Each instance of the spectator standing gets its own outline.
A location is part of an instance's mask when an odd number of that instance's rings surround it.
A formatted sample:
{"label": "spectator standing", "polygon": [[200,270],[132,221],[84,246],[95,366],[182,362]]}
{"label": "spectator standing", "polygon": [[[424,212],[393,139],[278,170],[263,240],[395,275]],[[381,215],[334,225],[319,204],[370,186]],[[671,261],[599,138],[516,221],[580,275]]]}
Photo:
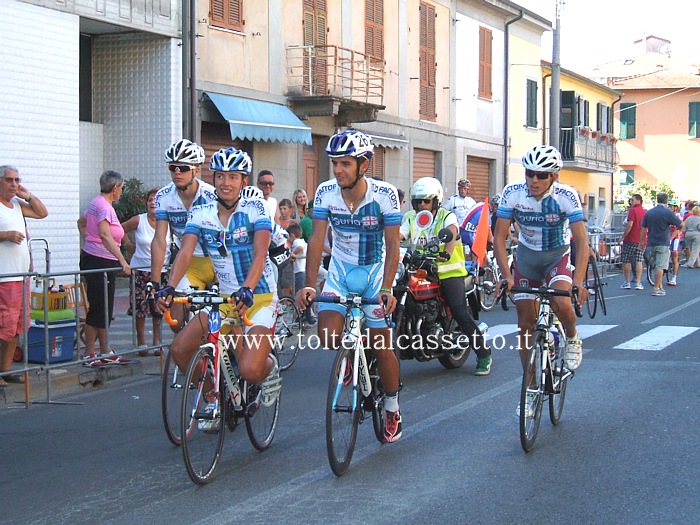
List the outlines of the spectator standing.
{"label": "spectator standing", "polygon": [[273,173],[269,170],[261,170],[257,177],[257,186],[263,193],[264,200],[267,204],[274,222],[279,223],[279,212],[277,199],[271,196],[273,190],[275,185]]}
{"label": "spectator standing", "polygon": [[[78,220],[78,227],[84,240],[84,245],[80,255],[80,270],[87,270],[120,268],[125,274],[130,275],[131,269],[120,249],[125,230],[119,221],[113,206],[119,199],[123,192],[124,180],[119,172],[107,170],[100,177],[100,194],[91,201],[85,213]],[[112,321],[117,272],[107,271],[107,305],[104,301],[105,293],[104,274],[100,272],[83,274],[86,285],[89,308],[86,316],[85,329],[85,352],[83,357],[88,359],[96,357],[95,344],[98,340],[102,352],[107,354],[106,326]],[[86,362],[85,366],[99,366],[103,364],[120,364],[128,362],[119,356],[106,357],[101,361]]]}
{"label": "spectator standing", "polygon": [[[134,216],[122,224],[125,234],[134,231],[134,242],[135,250],[130,262],[134,275],[136,297],[134,301],[130,291],[128,315],[134,315],[131,305],[135,305],[137,343],[139,347],[147,346],[145,339],[145,319],[150,316],[152,320],[152,347],[161,344],[161,332],[160,328],[162,316],[152,314],[146,294],[146,285],[151,281],[157,281],[163,284],[167,281],[164,271],[157,279],[151,279],[151,244],[155,235],[156,217],[156,195],[160,188],[152,188],[146,195],[147,212]],[[172,239],[169,230],[166,237],[166,259],[170,257],[169,249]],[[148,350],[141,348],[139,352],[140,357],[148,355]],[[154,350],[154,355],[161,355],[162,349]]]}
{"label": "spectator standing", "polygon": [[470,184],[466,178],[461,178],[458,183],[458,193],[455,194],[448,198],[443,207],[447,210],[455,213],[458,224],[463,224],[469,210],[476,204],[475,200],[467,195]]}
{"label": "spectator standing", "polygon": [[[43,219],[49,215],[44,204],[22,184],[17,167],[4,165],[0,167],[0,275],[30,272],[30,256],[25,218]],[[26,315],[23,311],[23,295],[27,295],[24,287],[26,280],[21,277],[0,277],[0,373],[10,372],[19,334],[23,332]],[[0,378],[0,387],[6,386],[7,382],[22,382],[20,375],[11,374]]]}
{"label": "spectator standing", "polygon": [[620,289],[631,289],[631,282],[632,266],[634,263],[635,290],[643,290],[644,287],[641,282],[643,271],[642,263],[643,261],[643,252],[640,248],[640,244],[642,240],[640,236],[642,228],[641,224],[646,212],[642,205],[643,197],[639,194],[634,194],[630,199],[630,207],[626,219],[626,224],[624,232],[622,236],[622,246],[621,261],[623,264],[624,281]]}
{"label": "spectator standing", "polygon": [[293,218],[293,206],[291,200],[287,199],[282,199],[279,203],[279,215],[278,224],[286,229],[290,224],[296,223],[299,221]]}
{"label": "spectator standing", "polygon": [[307,214],[300,219],[299,224],[302,230],[302,238],[307,242],[308,242],[310,235],[311,237],[313,220],[312,218],[313,208],[313,203],[308,203],[306,213]]}
{"label": "spectator standing", "polygon": [[684,221],[682,228],[685,235],[686,246],[689,248],[690,252],[685,268],[695,268],[700,267],[700,262],[698,258],[700,254],[700,207],[696,205],[692,208],[691,213]]}
{"label": "spectator standing", "polygon": [[642,251],[645,247],[645,238],[647,239],[646,243],[651,250],[650,258],[655,262],[655,279],[653,296],[665,296],[666,292],[663,287],[663,270],[668,268],[670,256],[670,226],[680,227],[682,221],[667,207],[668,195],[662,192],[657,194],[657,206],[647,211],[641,221],[642,230],[640,234],[640,241],[639,246]]}
{"label": "spectator standing", "polygon": [[[304,288],[306,275],[305,270],[307,246],[306,242],[302,237],[302,232],[301,227],[297,224],[292,224],[288,229],[289,239],[292,243],[291,248],[294,262],[293,265],[294,276],[295,294]],[[312,326],[316,324],[316,319],[313,313],[312,305],[309,305],[304,312],[304,317],[308,325]]]}
{"label": "spectator standing", "polygon": [[310,204],[308,201],[308,197],[304,189],[297,189],[293,194],[293,209],[292,218],[296,219],[297,222],[307,215],[307,209]]}

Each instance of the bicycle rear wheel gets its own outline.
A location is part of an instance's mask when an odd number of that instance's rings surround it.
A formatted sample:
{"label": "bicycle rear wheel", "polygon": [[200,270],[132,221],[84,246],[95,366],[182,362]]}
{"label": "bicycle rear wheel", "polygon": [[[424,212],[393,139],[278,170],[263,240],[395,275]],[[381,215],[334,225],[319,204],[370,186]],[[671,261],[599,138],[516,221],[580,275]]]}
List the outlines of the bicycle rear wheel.
{"label": "bicycle rear wheel", "polygon": [[558,354],[556,358],[551,360],[550,364],[554,369],[550,376],[552,381],[551,390],[549,397],[549,412],[550,420],[553,425],[557,425],[560,420],[564,405],[568,381],[571,376],[569,371],[565,368],[563,358]]}
{"label": "bicycle rear wheel", "polygon": [[162,390],[161,400],[162,416],[166,434],[171,442],[177,446],[181,445],[180,431],[181,427],[182,399],[184,395],[185,381],[185,377],[179,370],[172,357],[170,349],[168,350],[165,361],[162,379]]}
{"label": "bicycle rear wheel", "polygon": [[281,380],[278,373],[276,378],[267,378],[262,385],[252,384],[247,384],[246,400],[248,404],[245,414],[246,429],[251,442],[257,450],[262,451],[269,447],[274,437],[278,420],[281,389]]}
{"label": "bicycle rear wheel", "polygon": [[496,300],[496,287],[499,279],[491,265],[488,265],[483,268],[484,272],[479,278],[481,285],[481,305],[484,311],[488,311],[492,309]]}
{"label": "bicycle rear wheel", "polygon": [[597,303],[596,299],[597,295],[597,286],[596,288],[597,278],[596,263],[594,258],[590,256],[586,271],[586,279],[585,286],[588,291],[588,295],[586,301],[587,310],[590,318],[592,319],[596,316]]}
{"label": "bicycle rear wheel", "polygon": [[533,346],[529,349],[521,387],[519,423],[521,444],[526,453],[530,451],[534,445],[539,428],[543,402],[542,365],[541,352],[543,352],[544,336],[540,331],[535,336]]}
{"label": "bicycle rear wheel", "polygon": [[376,360],[373,356],[370,363],[369,369],[372,387],[372,397],[365,401],[371,403],[372,419],[375,436],[380,443],[385,443],[384,434],[384,421],[385,411],[384,407],[385,395],[379,388],[379,375]]}
{"label": "bicycle rear wheel", "polygon": [[301,313],[297,307],[293,298],[288,296],[284,296],[279,299],[275,328],[275,346],[278,356],[280,369],[283,371],[289,369],[295,361],[299,353],[300,335],[303,330],[303,323]]}
{"label": "bicycle rear wheel", "polygon": [[[210,481],[218,464],[223,447],[225,428],[223,422],[226,418],[226,401],[221,394],[216,401],[217,408],[215,412],[210,413],[206,411],[208,403],[203,392],[212,388],[214,367],[213,354],[211,348],[207,346],[201,346],[193,357],[187,372],[185,383],[193,387],[185,389],[182,405],[181,428],[182,447],[184,460],[187,471],[192,481],[199,485],[204,485]],[[219,385],[223,385],[223,376]]]}
{"label": "bicycle rear wheel", "polygon": [[337,353],[334,361],[328,388],[326,411],[326,437],[327,453],[331,469],[339,477],[347,471],[351,461],[355,446],[360,416],[360,409],[358,395],[353,385],[351,369],[353,354],[349,349],[341,348]]}
{"label": "bicycle rear wheel", "polygon": [[655,283],[655,272],[656,268],[654,260],[650,260],[647,265],[647,278],[648,282],[652,287]]}

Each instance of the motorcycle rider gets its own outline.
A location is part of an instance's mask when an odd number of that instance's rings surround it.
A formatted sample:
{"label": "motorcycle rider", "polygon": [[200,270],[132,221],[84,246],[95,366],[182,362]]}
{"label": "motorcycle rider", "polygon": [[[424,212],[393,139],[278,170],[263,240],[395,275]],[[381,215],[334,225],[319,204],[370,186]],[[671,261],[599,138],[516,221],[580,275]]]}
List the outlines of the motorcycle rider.
{"label": "motorcycle rider", "polygon": [[[440,229],[447,228],[452,232],[452,239],[441,247],[440,253],[448,256],[446,257],[439,255],[436,260],[441,293],[449,307],[453,318],[458,324],[463,334],[469,337],[469,342],[477,356],[476,376],[484,376],[490,373],[492,363],[491,350],[485,342],[485,337],[474,320],[467,306],[465,283],[466,272],[464,253],[459,231],[457,219],[454,213],[442,207],[443,193],[440,181],[432,177],[422,177],[410,188],[410,199],[413,210],[405,214],[400,230],[401,241],[408,239],[411,243],[419,248],[436,238]],[[425,210],[431,211],[433,222],[426,228],[420,228],[415,221],[416,214]]]}

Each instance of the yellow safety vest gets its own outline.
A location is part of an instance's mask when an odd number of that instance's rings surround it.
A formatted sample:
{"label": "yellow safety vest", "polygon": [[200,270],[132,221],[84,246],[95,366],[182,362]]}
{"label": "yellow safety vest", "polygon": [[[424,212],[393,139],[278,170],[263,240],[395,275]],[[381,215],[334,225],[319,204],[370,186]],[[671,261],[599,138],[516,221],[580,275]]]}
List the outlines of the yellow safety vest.
{"label": "yellow safety vest", "polygon": [[[440,207],[434,217],[432,226],[428,229],[421,229],[416,226],[415,221],[416,212],[412,210],[408,213],[406,218],[409,222],[409,229],[412,243],[418,245],[418,239],[425,239],[423,246],[431,239],[436,238],[438,233],[444,226],[445,220],[452,212]],[[438,274],[439,279],[444,279],[454,277],[466,277],[468,273],[465,266],[464,250],[462,245],[461,238],[458,233],[457,242],[449,260],[444,262],[437,262]],[[445,244],[440,244],[440,250],[444,252]],[[419,251],[422,246],[418,246]]]}

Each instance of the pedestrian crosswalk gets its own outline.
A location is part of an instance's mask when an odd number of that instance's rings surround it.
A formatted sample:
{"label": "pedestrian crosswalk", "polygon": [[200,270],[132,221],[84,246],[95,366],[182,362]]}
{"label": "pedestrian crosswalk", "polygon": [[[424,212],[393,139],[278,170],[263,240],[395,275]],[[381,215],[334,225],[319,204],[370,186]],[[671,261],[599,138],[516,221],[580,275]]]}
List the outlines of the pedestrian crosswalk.
{"label": "pedestrian crosswalk", "polygon": [[[657,326],[613,347],[613,349],[624,350],[649,351],[661,351],[670,346],[677,341],[698,331],[700,327],[678,326]],[[491,342],[517,333],[517,324],[499,324],[489,327],[487,335],[487,341]],[[586,340],[613,329],[619,325],[599,325],[578,325],[579,336],[584,340],[584,347]]]}

